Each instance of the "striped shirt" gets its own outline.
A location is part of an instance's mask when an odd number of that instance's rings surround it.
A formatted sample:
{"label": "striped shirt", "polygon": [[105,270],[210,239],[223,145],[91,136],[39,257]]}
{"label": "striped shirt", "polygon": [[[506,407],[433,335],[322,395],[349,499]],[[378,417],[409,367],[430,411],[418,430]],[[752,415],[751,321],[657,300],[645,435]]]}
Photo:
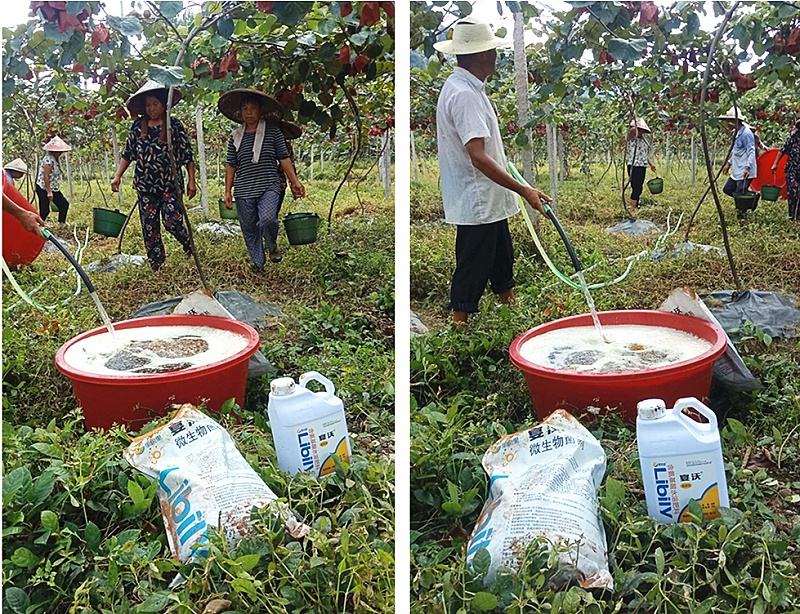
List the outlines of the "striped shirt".
{"label": "striped shirt", "polygon": [[258,163],[253,164],[252,160],[253,156],[252,152],[255,138],[255,132],[245,132],[238,150],[234,146],[232,134],[228,141],[226,160],[226,165],[230,165],[236,169],[234,181],[234,198],[239,199],[259,198],[266,191],[273,188],[276,192],[280,190],[280,183],[278,173],[278,161],[289,157],[289,153],[283,136],[278,126],[270,123],[266,127],[263,143]]}

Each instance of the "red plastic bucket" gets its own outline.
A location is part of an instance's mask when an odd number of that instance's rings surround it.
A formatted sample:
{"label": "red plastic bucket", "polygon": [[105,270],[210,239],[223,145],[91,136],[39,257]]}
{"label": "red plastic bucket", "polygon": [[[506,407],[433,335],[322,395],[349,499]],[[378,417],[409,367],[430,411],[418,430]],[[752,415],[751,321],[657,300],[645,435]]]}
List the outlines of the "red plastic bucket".
{"label": "red plastic bucket", "polygon": [[114,324],[115,329],[167,326],[202,326],[242,334],[248,338],[248,344],[244,349],[222,361],[175,372],[121,377],[96,374],[78,370],[65,362],[64,354],[74,344],[84,339],[108,331],[105,327],[96,328],[73,338],[59,349],[55,358],[57,369],[71,380],[74,393],[82,408],[86,427],[108,429],[114,424],[127,424],[131,430],[137,430],[154,418],[169,413],[164,407],[172,403],[187,403],[199,404],[204,401],[210,410],[219,411],[224,402],[233,397],[240,406],[244,404],[249,358],[259,349],[260,339],[257,331],[246,323],[221,317],[198,315],[165,315],[128,320]]}
{"label": "red plastic bucket", "polygon": [[[32,263],[41,252],[45,242],[42,238],[25,230],[17,219],[4,211],[2,215],[2,256],[10,267]],[[24,196],[9,182],[3,171],[2,176],[2,192],[16,204],[23,208],[38,214],[38,210],[26,200]]]}
{"label": "red plastic bucket", "polygon": [[670,365],[646,370],[614,373],[579,373],[548,368],[529,362],[519,354],[520,346],[530,339],[550,331],[577,326],[593,326],[591,315],[585,314],[561,319],[538,326],[517,337],[510,346],[510,357],[513,364],[523,371],[537,416],[541,421],[556,409],[565,409],[578,416],[590,417],[595,415],[584,410],[589,406],[601,408],[600,414],[617,411],[627,423],[636,423],[637,402],[649,398],[662,398],[670,408],[678,398],[692,396],[705,401],[710,391],[714,362],[725,350],[727,337],[719,327],[707,321],[690,316],[666,312],[642,310],[606,311],[598,314],[602,325],[641,325],[671,328],[689,333],[712,343],[712,348],[695,358]]}

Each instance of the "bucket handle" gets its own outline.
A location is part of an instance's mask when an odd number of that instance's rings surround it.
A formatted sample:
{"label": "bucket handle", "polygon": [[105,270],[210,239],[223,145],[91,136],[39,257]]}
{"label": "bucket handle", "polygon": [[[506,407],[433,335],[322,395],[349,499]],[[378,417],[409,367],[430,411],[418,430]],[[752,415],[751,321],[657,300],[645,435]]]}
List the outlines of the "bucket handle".
{"label": "bucket handle", "polygon": [[[679,417],[684,420],[691,422],[695,426],[704,430],[715,431],[719,428],[716,414],[712,410],[697,399],[692,397],[678,399],[674,407],[674,411],[678,413]],[[690,408],[695,410],[705,417],[710,422],[707,424],[700,423],[683,413],[682,409]]]}
{"label": "bucket handle", "polygon": [[[310,381],[316,381],[324,385],[325,389],[325,397],[333,397],[335,394],[335,386],[331,381],[316,371],[310,371],[301,375],[299,379],[299,385],[306,388],[306,384]],[[322,393],[314,393],[317,394],[322,395]]]}

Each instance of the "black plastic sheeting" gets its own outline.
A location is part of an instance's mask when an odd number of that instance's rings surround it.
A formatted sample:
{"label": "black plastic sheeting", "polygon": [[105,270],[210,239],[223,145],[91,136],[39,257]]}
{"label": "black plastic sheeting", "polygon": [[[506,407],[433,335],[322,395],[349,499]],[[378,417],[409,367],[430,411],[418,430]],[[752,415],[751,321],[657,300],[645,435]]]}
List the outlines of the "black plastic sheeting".
{"label": "black plastic sheeting", "polygon": [[[265,328],[268,324],[267,317],[280,317],[284,315],[274,303],[261,304],[251,297],[236,291],[218,291],[213,294],[215,299],[232,315],[238,320],[249,324],[257,329]],[[182,296],[143,305],[133,316],[135,318],[171,314],[175,308],[185,297]],[[253,378],[277,371],[259,349],[250,359],[248,366],[248,377]]]}
{"label": "black plastic sheeting", "polygon": [[[746,290],[734,298],[734,291],[720,291],[701,296],[709,309],[732,339],[737,339],[741,336],[729,332],[740,328],[749,320],[759,329],[773,338],[788,338],[800,334],[800,309],[798,309],[798,299],[791,299],[772,292],[752,290]],[[722,307],[715,305],[715,301],[722,302]]]}

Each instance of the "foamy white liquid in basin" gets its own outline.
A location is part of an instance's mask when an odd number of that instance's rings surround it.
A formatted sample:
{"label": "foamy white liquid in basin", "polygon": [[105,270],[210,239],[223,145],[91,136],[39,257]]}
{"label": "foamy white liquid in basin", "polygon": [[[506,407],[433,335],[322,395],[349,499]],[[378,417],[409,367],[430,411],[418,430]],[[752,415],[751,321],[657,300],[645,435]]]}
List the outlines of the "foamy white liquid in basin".
{"label": "foamy white liquid in basin", "polygon": [[115,338],[106,332],[83,339],[68,348],[64,355],[65,362],[75,369],[100,375],[119,377],[139,377],[143,374],[134,372],[136,368],[128,370],[119,370],[106,367],[105,363],[124,349],[131,347],[132,343],[161,340],[168,341],[187,336],[201,339],[209,345],[205,351],[190,356],[164,357],[147,350],[137,349],[136,355],[147,359],[146,368],[156,370],[177,363],[188,363],[187,369],[221,361],[235,354],[245,348],[249,341],[248,337],[234,332],[207,327],[193,326],[159,326],[135,328],[115,329]]}
{"label": "foamy white liquid in basin", "polygon": [[530,338],[520,348],[520,355],[527,360],[538,365],[554,369],[578,372],[618,372],[644,370],[665,366],[696,357],[710,349],[713,344],[692,334],[670,328],[639,325],[604,325],[602,331],[611,343],[605,343],[592,326],[581,326],[558,329]]}

